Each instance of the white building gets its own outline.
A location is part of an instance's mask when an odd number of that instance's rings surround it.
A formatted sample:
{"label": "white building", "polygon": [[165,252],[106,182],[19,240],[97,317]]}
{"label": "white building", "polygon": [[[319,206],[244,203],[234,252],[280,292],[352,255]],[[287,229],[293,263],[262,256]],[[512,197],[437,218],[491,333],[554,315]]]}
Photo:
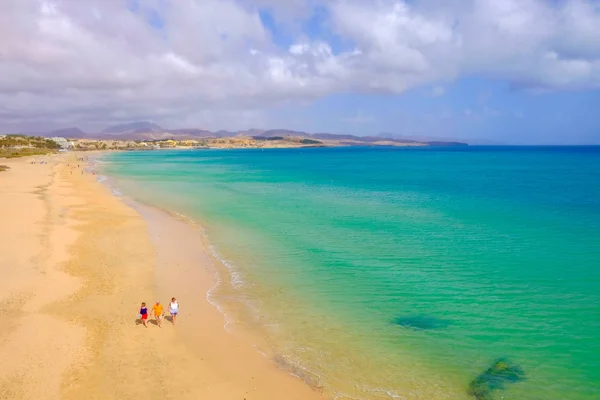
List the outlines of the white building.
{"label": "white building", "polygon": [[74,146],[73,142],[70,142],[65,139],[66,138],[60,137],[53,137],[49,139],[60,145],[62,149],[68,149],[74,147]]}

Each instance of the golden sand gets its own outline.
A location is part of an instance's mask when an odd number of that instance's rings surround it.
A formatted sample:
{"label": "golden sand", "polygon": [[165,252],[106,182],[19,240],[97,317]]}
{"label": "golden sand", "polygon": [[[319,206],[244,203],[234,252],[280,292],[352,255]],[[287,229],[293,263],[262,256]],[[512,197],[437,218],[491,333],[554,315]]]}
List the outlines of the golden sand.
{"label": "golden sand", "polygon": [[[225,330],[225,318],[207,301],[206,292],[216,284],[210,257],[196,228],[160,211],[145,207],[132,208],[89,174],[82,174],[73,155],[45,157],[49,164],[31,164],[31,158],[1,161],[11,169],[0,173],[0,347],[0,399],[177,399],[258,399],[320,399],[324,397],[299,379],[279,369],[275,363],[259,353],[244,334]],[[171,296],[178,297],[181,307],[176,326],[165,320],[161,328],[150,322],[147,329],[136,323],[140,302],[145,301],[150,309],[157,299],[167,308]]]}

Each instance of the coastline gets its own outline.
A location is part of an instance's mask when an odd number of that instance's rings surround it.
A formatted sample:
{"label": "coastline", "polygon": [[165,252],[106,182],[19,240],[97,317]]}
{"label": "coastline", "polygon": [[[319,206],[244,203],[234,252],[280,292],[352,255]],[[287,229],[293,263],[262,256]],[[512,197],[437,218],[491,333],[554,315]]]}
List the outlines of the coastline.
{"label": "coastline", "polygon": [[[531,212],[529,205],[538,203],[536,193],[552,194],[559,200],[561,183],[548,176],[566,172],[564,167],[503,180],[502,166],[508,161],[520,160],[521,169],[536,160],[547,163],[556,152],[530,152],[532,159],[524,159],[520,150],[513,152],[472,149],[459,157],[463,161],[487,158],[489,152],[498,156],[481,170],[475,162],[463,163],[447,152],[376,152],[366,149],[358,151],[325,151],[339,165],[355,164],[370,165],[383,154],[392,155],[389,165],[411,160],[425,172],[398,171],[379,185],[364,189],[363,178],[373,176],[369,168],[333,168],[328,156],[322,163],[302,151],[288,152],[285,164],[277,152],[227,152],[166,155],[133,154],[106,158],[107,183],[145,203],[158,206],[205,228],[209,240],[233,280],[222,278],[235,289],[229,297],[214,296],[219,304],[229,303],[245,317],[239,324],[267,341],[267,356],[277,361],[279,355],[315,374],[326,394],[334,398],[381,399],[400,398],[473,399],[472,385],[499,360],[507,359],[527,374],[527,381],[506,388],[508,396],[527,398],[555,392],[562,393],[576,381],[593,388],[596,384],[583,378],[594,370],[593,360],[579,358],[588,369],[570,369],[551,351],[528,347],[530,343],[560,337],[569,349],[568,330],[551,328],[548,321],[572,322],[570,330],[594,338],[597,331],[560,317],[557,303],[540,301],[535,292],[553,300],[556,292],[547,292],[540,280],[514,280],[521,272],[548,271],[541,264],[556,267],[555,274],[542,275],[548,280],[561,275],[561,261],[547,256],[560,244],[559,235],[543,233],[545,227],[588,227],[594,233],[594,226],[574,224],[562,217],[547,219],[547,213]],[[503,249],[519,249],[525,242],[532,251],[527,256],[545,261],[524,268],[512,260],[509,252],[494,252],[490,242]],[[473,192],[489,200],[475,202],[471,196],[456,196],[455,187],[469,188],[472,182],[485,182],[494,170],[501,189],[484,186]],[[517,221],[489,220],[481,227],[479,215],[492,209],[533,223],[525,227]],[[537,319],[540,333],[548,328],[548,336],[532,336],[514,305],[515,299],[523,306],[519,309]],[[392,184],[413,186],[416,178],[425,178],[415,187],[419,196],[406,198],[403,190],[392,192],[389,200],[380,196]],[[583,311],[593,298],[593,285],[583,285],[571,305]],[[570,249],[594,249],[595,240],[571,231],[576,241],[561,237]],[[368,232],[362,224],[351,227],[336,224],[340,214],[353,223],[375,218]],[[583,177],[593,163],[580,161],[575,151],[566,168],[579,165]],[[536,191],[505,194],[514,180]],[[580,185],[589,180],[574,180],[574,193],[593,204]],[[397,249],[402,242],[419,244],[425,252]],[[556,374],[536,367],[546,361],[555,368]],[[543,207],[559,212],[564,209],[548,201]],[[581,257],[582,267],[590,269],[592,258]],[[522,244],[511,235],[497,236],[490,232],[512,233],[523,239]],[[496,296],[492,298],[481,293],[482,284]],[[461,171],[470,171],[474,174],[457,181]],[[567,207],[567,215],[579,215],[577,210]],[[447,185],[432,185],[440,176]],[[431,246],[438,247],[443,253],[430,253]],[[540,178],[549,184],[537,190]],[[506,200],[515,201],[517,206],[507,207]],[[505,287],[520,295],[506,295]],[[320,258],[313,249],[326,250]],[[490,275],[482,274],[482,267],[490,269]],[[477,240],[464,242],[465,234]],[[465,231],[455,231],[457,221]],[[296,182],[306,182],[300,191]],[[378,175],[393,169],[381,168]],[[476,298],[477,308],[469,306]]]}
{"label": "coastline", "polygon": [[[12,168],[0,175],[0,218],[4,221],[0,241],[0,271],[5,278],[1,284],[0,313],[4,318],[0,339],[0,358],[11,361],[0,368],[0,399],[112,399],[131,398],[137,396],[160,399],[224,399],[323,399],[322,395],[298,378],[278,367],[274,361],[261,355],[243,333],[226,331],[224,317],[206,295],[216,283],[211,257],[201,239],[199,229],[160,210],[139,204],[133,207],[90,174],[80,174],[84,164],[72,171],[66,164],[75,162],[75,154],[48,156],[49,164],[31,164],[32,158],[2,161]],[[140,301],[150,304],[158,298],[165,304],[172,295],[183,305],[177,327],[165,320],[161,329],[151,323],[147,329],[134,323]]]}
{"label": "coastline", "polygon": [[[158,248],[169,242],[160,231],[161,227],[172,225],[176,220],[181,227],[181,240],[172,240],[171,245],[178,247],[195,235],[194,245],[203,247],[202,252],[196,255],[205,261],[195,263],[202,266],[205,276],[184,271],[177,265],[178,271],[188,276],[185,285],[212,280],[214,285],[201,290],[208,293],[207,300],[225,317],[223,328],[249,345],[265,359],[287,374],[299,378],[325,398],[338,400],[367,399],[393,399],[417,393],[439,398],[467,399],[466,393],[460,390],[460,386],[426,389],[419,388],[411,374],[416,370],[417,360],[409,354],[403,354],[403,365],[394,365],[394,373],[387,370],[377,370],[373,354],[353,342],[351,337],[347,336],[342,325],[336,323],[330,318],[321,315],[311,322],[321,325],[328,318],[330,324],[320,332],[328,338],[312,336],[310,343],[290,342],[281,333],[287,321],[277,321],[272,318],[274,310],[265,308],[245,286],[242,290],[238,287],[240,270],[236,262],[232,262],[218,251],[206,235],[205,229],[208,225],[201,215],[180,214],[181,209],[140,195],[138,186],[120,185],[118,174],[104,175],[104,168],[99,168],[100,180],[115,193],[125,192],[123,200],[144,218]],[[323,354],[332,355],[337,361],[345,359],[346,365],[330,364]],[[366,375],[378,382],[385,382],[384,386],[364,384]],[[420,368],[417,377],[435,375],[439,373]],[[158,281],[167,282],[171,279],[164,268]],[[197,250],[190,246],[183,254],[193,254]],[[320,346],[310,347],[316,340],[327,347]],[[304,357],[310,352],[310,358],[303,357],[293,350],[299,350]],[[361,377],[360,382],[348,377]],[[136,195],[135,199],[129,198],[130,194]],[[157,274],[161,274],[161,268],[157,268]],[[173,255],[174,260],[181,255]],[[330,367],[335,368],[333,375]],[[169,251],[168,247],[161,251]],[[209,279],[206,274],[212,275]]]}

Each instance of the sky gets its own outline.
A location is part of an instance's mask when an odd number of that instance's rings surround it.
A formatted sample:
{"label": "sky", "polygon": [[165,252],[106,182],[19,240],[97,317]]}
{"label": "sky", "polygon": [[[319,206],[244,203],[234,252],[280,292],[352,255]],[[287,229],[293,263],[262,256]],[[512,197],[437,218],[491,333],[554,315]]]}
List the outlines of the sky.
{"label": "sky", "polygon": [[53,0],[2,0],[0,7],[0,132],[36,132],[76,126],[90,133],[111,125],[148,119],[166,128],[190,128],[239,130],[253,128],[281,128],[317,132],[447,138],[513,144],[600,144],[600,0]]}

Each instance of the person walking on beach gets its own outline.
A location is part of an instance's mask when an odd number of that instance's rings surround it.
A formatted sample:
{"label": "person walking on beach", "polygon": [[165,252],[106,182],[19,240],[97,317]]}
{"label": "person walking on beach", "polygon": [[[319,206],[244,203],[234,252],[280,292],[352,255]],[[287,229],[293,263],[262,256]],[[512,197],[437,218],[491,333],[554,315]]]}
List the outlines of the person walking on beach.
{"label": "person walking on beach", "polygon": [[146,307],[146,303],[142,301],[141,306],[139,313],[140,314],[140,318],[144,326],[147,327],[146,320],[147,322],[148,315],[148,311]]}
{"label": "person walking on beach", "polygon": [[178,313],[179,305],[175,298],[173,297],[169,306],[169,310],[172,317],[172,321],[173,325],[175,324],[177,315]]}
{"label": "person walking on beach", "polygon": [[160,327],[161,327],[161,320],[163,313],[163,307],[158,300],[156,303],[153,307],[152,310],[156,320],[157,325]]}

